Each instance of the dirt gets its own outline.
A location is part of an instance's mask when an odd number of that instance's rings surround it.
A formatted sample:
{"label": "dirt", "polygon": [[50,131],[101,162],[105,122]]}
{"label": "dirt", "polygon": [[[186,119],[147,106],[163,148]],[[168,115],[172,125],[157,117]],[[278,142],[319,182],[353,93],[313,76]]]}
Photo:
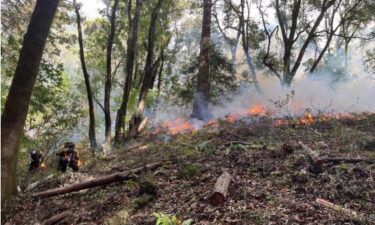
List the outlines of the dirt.
{"label": "dirt", "polygon": [[[88,152],[79,173],[56,174],[29,191],[14,197],[10,203],[2,206],[2,223],[9,222],[13,224],[34,224],[69,209],[73,214],[57,224],[106,224],[121,212],[126,212],[127,218],[123,217],[114,224],[156,224],[155,212],[161,212],[176,217],[181,221],[192,219],[195,224],[375,224],[375,147],[375,114],[361,114],[342,119],[333,119],[308,125],[299,125],[295,123],[274,127],[274,119],[266,117],[247,118],[231,123],[220,121],[218,126],[171,136],[164,134],[145,134],[127,145],[134,148],[117,148],[111,157],[93,157]],[[45,199],[33,199],[28,196],[32,193],[86,180],[90,178],[138,167],[143,165],[165,159],[164,165],[153,171],[147,171],[135,179]],[[217,179],[225,169],[232,175],[226,202],[216,207],[210,205],[208,200]],[[308,146],[322,158],[359,158],[370,159],[370,162],[350,163],[334,163],[324,162],[320,171],[314,170],[308,155],[299,145],[299,141]],[[144,177],[151,177],[156,188],[157,196],[141,207],[134,208],[134,202],[142,198],[139,188],[139,181]],[[323,199],[344,208],[355,212],[357,216],[317,204],[316,199]],[[43,176],[39,174],[32,175],[38,179],[51,173],[44,172]]]}

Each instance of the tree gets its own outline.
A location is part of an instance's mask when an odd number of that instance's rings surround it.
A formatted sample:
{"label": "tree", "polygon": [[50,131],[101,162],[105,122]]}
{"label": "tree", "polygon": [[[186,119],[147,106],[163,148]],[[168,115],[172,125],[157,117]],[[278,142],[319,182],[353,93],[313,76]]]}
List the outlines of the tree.
{"label": "tree", "polygon": [[210,117],[210,113],[208,111],[208,104],[210,89],[210,82],[209,59],[210,58],[209,54],[211,46],[210,40],[211,28],[211,14],[212,0],[203,0],[203,12],[202,29],[200,49],[198,74],[197,81],[197,92],[194,101],[193,106],[192,117],[196,118],[200,120],[206,120]]}
{"label": "tree", "polygon": [[[309,20],[302,15],[302,0],[283,1],[281,6],[280,4],[280,0],[276,0],[274,6],[278,23],[278,26],[281,31],[283,46],[283,56],[281,64],[281,75],[277,70],[278,66],[274,64],[270,58],[264,58],[263,62],[274,74],[282,79],[283,84],[289,87],[301,64],[307,48],[316,35],[317,30],[328,9],[334,4],[335,0],[324,0],[312,6],[318,9],[317,17],[312,20]],[[296,43],[301,42],[301,36],[305,32],[307,35],[306,39],[302,41],[302,45],[297,54],[293,51],[296,49]],[[262,15],[265,32],[269,38],[269,42],[271,40],[269,35],[274,33],[267,31],[267,26],[264,17],[264,13],[260,10],[261,15]],[[271,56],[270,52],[268,51],[265,56]],[[298,56],[294,59],[294,55]]]}
{"label": "tree", "polygon": [[119,0],[115,0],[113,5],[111,14],[110,19],[110,32],[108,37],[106,53],[107,54],[106,63],[105,89],[104,92],[104,103],[105,125],[105,141],[103,150],[105,153],[109,153],[111,149],[111,113],[111,107],[110,102],[112,86],[112,49],[114,41],[116,28],[116,13],[118,6]]}
{"label": "tree", "polygon": [[133,137],[137,136],[140,130],[140,126],[144,120],[143,115],[149,90],[153,87],[153,84],[155,80],[156,72],[160,61],[160,57],[154,64],[154,56],[156,24],[158,20],[159,12],[164,0],[158,0],[155,7],[153,8],[151,18],[148,35],[147,55],[145,65],[141,88],[139,95],[137,107],[136,111],[132,117],[129,123],[129,127],[128,136]]}
{"label": "tree", "polygon": [[38,0],[35,7],[26,33],[24,37],[23,43],[18,62],[3,112],[1,122],[1,152],[2,166],[1,164],[2,174],[2,201],[8,200],[10,196],[16,193],[17,166],[19,146],[19,142],[27,115],[30,100],[32,92],[37,76],[40,63],[42,59],[43,52],[52,22],[56,12],[59,0]]}
{"label": "tree", "polygon": [[74,0],[73,3],[75,8],[77,27],[78,32],[79,52],[81,65],[84,77],[89,107],[89,137],[90,145],[93,149],[97,148],[96,136],[95,127],[95,114],[94,110],[93,99],[90,81],[90,77],[87,70],[86,65],[85,58],[83,41],[81,23],[81,18],[79,10],[79,6],[76,2],[76,0]]}
{"label": "tree", "polygon": [[129,0],[128,9],[129,32],[129,36],[127,42],[127,52],[126,73],[125,86],[124,86],[122,99],[120,108],[118,109],[117,114],[115,128],[115,143],[120,143],[123,136],[125,132],[125,119],[127,112],[127,107],[130,95],[133,79],[132,79],[134,67],[134,63],[136,54],[136,49],[138,38],[138,23],[141,11],[142,4],[142,0],[136,0],[136,5],[135,14],[132,20],[131,15],[131,0]]}

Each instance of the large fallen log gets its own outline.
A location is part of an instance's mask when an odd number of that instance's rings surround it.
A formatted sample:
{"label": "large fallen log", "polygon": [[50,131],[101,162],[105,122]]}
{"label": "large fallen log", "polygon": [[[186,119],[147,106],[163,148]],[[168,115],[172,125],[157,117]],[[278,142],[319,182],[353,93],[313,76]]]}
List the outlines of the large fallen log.
{"label": "large fallen log", "polygon": [[54,224],[63,219],[69,216],[70,215],[70,211],[64,211],[64,212],[57,214],[53,216],[48,219],[43,221],[40,225],[50,225]]}
{"label": "large fallen log", "polygon": [[142,167],[112,174],[100,177],[95,179],[80,183],[74,184],[68,186],[52,189],[45,191],[33,194],[32,197],[49,197],[67,193],[78,191],[85,189],[91,188],[108,184],[113,182],[120,181],[130,178],[133,174],[139,173],[146,170],[150,170],[154,169],[158,167],[162,164],[162,162],[158,162],[156,163],[152,163]]}
{"label": "large fallen log", "polygon": [[225,202],[231,177],[231,176],[228,172],[224,172],[217,180],[215,185],[213,193],[210,197],[209,200],[211,205],[216,206]]}
{"label": "large fallen log", "polygon": [[317,198],[316,201],[319,205],[335,210],[341,212],[350,216],[357,216],[357,212],[354,211],[332,203],[323,199],[321,199]]}

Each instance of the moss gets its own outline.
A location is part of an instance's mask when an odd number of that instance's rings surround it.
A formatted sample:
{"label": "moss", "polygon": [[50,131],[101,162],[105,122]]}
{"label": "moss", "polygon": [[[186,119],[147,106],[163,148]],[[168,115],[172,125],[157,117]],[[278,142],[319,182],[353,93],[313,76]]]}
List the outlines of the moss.
{"label": "moss", "polygon": [[335,167],[335,168],[340,171],[345,171],[345,172],[349,170],[349,166],[346,164],[340,164]]}
{"label": "moss", "polygon": [[139,182],[139,194],[146,194],[154,196],[158,195],[157,194],[158,187],[156,183],[155,182],[154,177],[150,176],[145,176],[147,177],[143,177]]}
{"label": "moss", "polygon": [[179,176],[183,178],[191,178],[197,175],[200,171],[199,167],[197,165],[188,163],[190,164],[185,164],[180,167]]}
{"label": "moss", "polygon": [[155,199],[155,196],[147,194],[144,194],[140,197],[136,198],[133,202],[133,208],[137,210],[144,208],[147,204]]}

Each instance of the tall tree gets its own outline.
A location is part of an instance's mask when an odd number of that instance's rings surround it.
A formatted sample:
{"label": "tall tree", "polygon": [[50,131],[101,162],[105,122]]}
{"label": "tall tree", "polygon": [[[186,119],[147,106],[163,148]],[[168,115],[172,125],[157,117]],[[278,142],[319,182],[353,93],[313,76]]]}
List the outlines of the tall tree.
{"label": "tall tree", "polygon": [[44,49],[49,31],[58,6],[59,0],[38,0],[35,7],[26,33],[24,37],[23,43],[18,62],[2,116],[1,123],[1,166],[2,202],[8,199],[11,195],[16,193],[17,166],[19,147],[19,142],[25,122],[27,116],[29,104],[32,92],[37,76]]}
{"label": "tall tree", "polygon": [[[282,71],[281,75],[276,69],[278,66],[271,63],[272,60],[265,58],[263,61],[266,66],[281,79],[284,85],[290,86],[295,75],[301,64],[307,48],[314,38],[316,36],[317,30],[327,11],[334,3],[337,0],[324,0],[315,6],[319,9],[317,13],[317,17],[304,23],[300,21],[303,16],[301,15],[302,9],[302,0],[283,1],[281,6],[280,4],[280,0],[275,0],[275,8],[278,25],[281,31],[282,39],[284,45],[283,52],[283,56],[281,65]],[[302,41],[302,45],[297,54],[293,51],[296,49],[296,43],[301,42],[301,36],[305,32],[307,35],[306,39]],[[269,32],[261,10],[264,28],[270,41],[271,40],[269,34],[273,34],[273,32]],[[269,47],[266,56],[270,56]],[[288,18],[288,14],[290,14],[290,18]],[[298,56],[294,59],[294,55]],[[268,46],[270,46],[269,42]]]}
{"label": "tall tree", "polygon": [[211,24],[211,16],[212,0],[203,0],[203,9],[202,30],[200,46],[199,63],[197,81],[197,91],[196,95],[194,99],[193,107],[192,116],[200,120],[207,120],[210,115],[208,111],[208,103],[210,91],[210,76],[209,65],[211,42],[210,44]]}
{"label": "tall tree", "polygon": [[136,0],[136,6],[135,13],[133,19],[131,17],[131,0],[129,0],[128,9],[129,32],[129,36],[127,42],[127,55],[126,70],[126,74],[125,85],[123,91],[123,95],[121,105],[117,112],[116,122],[115,127],[115,143],[120,143],[124,135],[125,131],[125,119],[127,112],[127,107],[133,80],[132,77],[133,76],[134,64],[136,53],[136,49],[138,37],[138,24],[141,11],[142,4],[142,0]]}
{"label": "tall tree", "polygon": [[89,107],[89,139],[91,148],[97,148],[96,136],[95,127],[95,115],[94,108],[93,99],[90,81],[90,77],[87,70],[86,65],[85,58],[83,41],[81,23],[81,18],[79,10],[79,6],[76,2],[76,0],[74,0],[73,3],[75,9],[77,26],[79,47],[80,48],[79,52],[82,69],[85,81],[85,84],[86,88]]}
{"label": "tall tree", "polygon": [[155,80],[156,73],[160,60],[156,60],[154,64],[155,38],[156,28],[156,24],[158,20],[159,12],[163,2],[163,0],[158,0],[155,7],[153,8],[151,18],[148,35],[148,39],[147,54],[143,78],[136,111],[132,117],[129,123],[129,128],[128,137],[134,137],[138,135],[139,131],[141,125],[144,120],[143,115],[149,90],[153,87],[153,83]]}
{"label": "tall tree", "polygon": [[106,73],[105,80],[104,99],[104,103],[105,125],[105,140],[104,147],[103,149],[105,153],[109,153],[111,149],[111,124],[112,126],[111,117],[110,101],[112,86],[112,50],[115,36],[116,26],[116,14],[118,6],[119,0],[114,0],[114,2],[110,18],[110,32],[108,38],[106,53],[107,54],[106,59]]}

